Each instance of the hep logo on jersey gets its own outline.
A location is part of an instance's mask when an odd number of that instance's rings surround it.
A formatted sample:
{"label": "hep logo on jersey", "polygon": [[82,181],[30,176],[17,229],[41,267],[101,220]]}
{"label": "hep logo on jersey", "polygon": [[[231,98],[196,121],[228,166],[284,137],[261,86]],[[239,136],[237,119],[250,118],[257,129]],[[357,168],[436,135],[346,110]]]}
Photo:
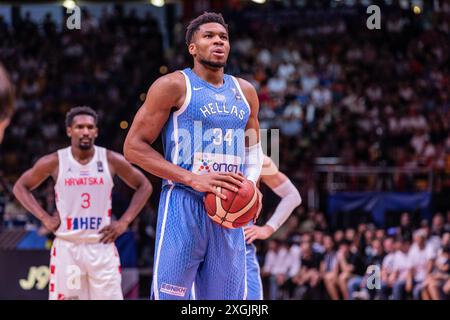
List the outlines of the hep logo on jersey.
{"label": "hep logo on jersey", "polygon": [[67,230],[98,230],[102,222],[102,218],[100,217],[75,217],[73,218],[67,218],[66,221],[66,226]]}

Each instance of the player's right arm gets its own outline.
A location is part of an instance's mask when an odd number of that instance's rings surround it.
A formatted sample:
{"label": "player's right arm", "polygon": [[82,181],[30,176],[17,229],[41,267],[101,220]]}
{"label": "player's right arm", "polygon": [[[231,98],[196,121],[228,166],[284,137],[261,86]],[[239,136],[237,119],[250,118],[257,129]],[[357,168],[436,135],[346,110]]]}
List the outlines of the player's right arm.
{"label": "player's right arm", "polygon": [[158,152],[151,146],[159,135],[171,112],[172,108],[180,108],[185,100],[186,88],[184,77],[180,72],[175,72],[161,77],[152,84],[148,91],[146,99],[134,118],[132,125],[127,135],[124,145],[124,154],[126,159],[130,162],[139,166],[143,169],[161,178],[187,185],[200,192],[212,192],[224,199],[227,198],[214,187],[220,186],[235,191],[237,190],[235,185],[240,185],[244,178],[237,174],[210,173],[203,175],[197,175],[174,164],[168,161]]}
{"label": "player's right arm", "polygon": [[33,167],[22,174],[15,184],[12,192],[22,205],[24,207],[43,223],[44,226],[52,232],[56,231],[60,223],[59,214],[52,215],[47,213],[38,202],[32,193],[32,191],[38,187],[50,176],[56,179],[58,168],[58,157],[57,153],[53,153],[40,158]]}

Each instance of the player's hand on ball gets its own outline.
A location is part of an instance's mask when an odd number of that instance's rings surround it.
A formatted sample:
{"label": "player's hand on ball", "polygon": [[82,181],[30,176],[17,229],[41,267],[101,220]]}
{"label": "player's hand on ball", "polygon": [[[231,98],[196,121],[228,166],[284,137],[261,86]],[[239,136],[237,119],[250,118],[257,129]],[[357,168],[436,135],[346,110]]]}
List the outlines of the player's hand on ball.
{"label": "player's hand on ball", "polygon": [[242,186],[242,182],[245,178],[241,175],[233,173],[209,173],[201,175],[194,175],[191,183],[191,187],[195,190],[201,192],[211,192],[215,194],[222,199],[226,200],[226,196],[219,191],[216,187],[222,187],[234,192],[238,192],[238,187]]}
{"label": "player's hand on ball", "polygon": [[45,228],[54,233],[58,228],[61,222],[59,217],[59,213],[57,212],[56,211],[53,215],[49,215],[42,220],[42,224],[43,224]]}
{"label": "player's hand on ball", "polygon": [[101,229],[99,232],[102,236],[100,240],[101,243],[111,243],[113,242],[128,229],[128,225],[126,222],[122,221],[118,220],[120,221],[115,221],[111,222],[111,224]]}
{"label": "player's hand on ball", "polygon": [[248,244],[250,244],[255,240],[257,239],[264,240],[268,238],[274,233],[274,229],[268,225],[260,226],[253,225],[251,226],[244,227],[244,229],[245,239]]}

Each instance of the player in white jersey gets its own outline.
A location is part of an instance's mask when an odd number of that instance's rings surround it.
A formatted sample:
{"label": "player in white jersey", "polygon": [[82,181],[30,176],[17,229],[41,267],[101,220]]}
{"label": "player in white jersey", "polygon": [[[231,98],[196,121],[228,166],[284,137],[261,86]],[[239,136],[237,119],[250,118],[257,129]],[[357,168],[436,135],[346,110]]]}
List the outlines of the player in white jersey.
{"label": "player in white jersey", "polygon": [[281,200],[274,213],[264,226],[250,225],[244,228],[245,236],[247,243],[246,253],[247,267],[247,278],[248,300],[263,300],[262,287],[262,282],[260,276],[259,264],[256,255],[256,249],[252,242],[257,239],[265,240],[270,237],[287,219],[296,207],[301,204],[301,197],[298,191],[286,175],[279,171],[274,162],[269,157],[264,156],[263,166],[259,182],[259,184],[264,183],[276,194],[281,198]]}
{"label": "player in white jersey", "polygon": [[[144,206],[152,191],[151,185],[142,173],[127,162],[121,154],[93,145],[98,134],[97,115],[90,107],[75,107],[66,116],[67,135],[71,140],[71,146],[45,156],[38,160],[34,166],[23,174],[16,183],[13,190],[14,194],[24,207],[40,220],[46,228],[54,232],[56,237],[51,250],[49,292],[49,299],[122,299],[120,260],[114,242],[128,227]],[[118,221],[111,221],[111,193],[113,186],[113,178],[116,174],[135,191],[127,210]],[[31,192],[49,177],[55,181],[55,198],[57,211],[53,215],[46,212],[39,204]]]}
{"label": "player in white jersey", "polygon": [[2,143],[4,132],[9,123],[13,113],[15,104],[15,98],[13,86],[6,71],[0,63],[0,144]]}

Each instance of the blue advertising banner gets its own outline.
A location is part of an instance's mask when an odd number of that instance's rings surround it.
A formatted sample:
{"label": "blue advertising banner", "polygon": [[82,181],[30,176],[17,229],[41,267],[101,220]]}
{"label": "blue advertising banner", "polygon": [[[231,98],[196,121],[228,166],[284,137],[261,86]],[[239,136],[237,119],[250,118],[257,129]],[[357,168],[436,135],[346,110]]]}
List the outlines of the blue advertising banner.
{"label": "blue advertising banner", "polygon": [[378,192],[340,192],[328,196],[328,208],[327,212],[330,217],[339,212],[345,212],[360,211],[369,212],[377,226],[385,226],[385,213],[388,211],[419,211],[422,219],[431,219],[431,210],[430,206],[432,197],[432,194],[428,192],[412,193]]}

